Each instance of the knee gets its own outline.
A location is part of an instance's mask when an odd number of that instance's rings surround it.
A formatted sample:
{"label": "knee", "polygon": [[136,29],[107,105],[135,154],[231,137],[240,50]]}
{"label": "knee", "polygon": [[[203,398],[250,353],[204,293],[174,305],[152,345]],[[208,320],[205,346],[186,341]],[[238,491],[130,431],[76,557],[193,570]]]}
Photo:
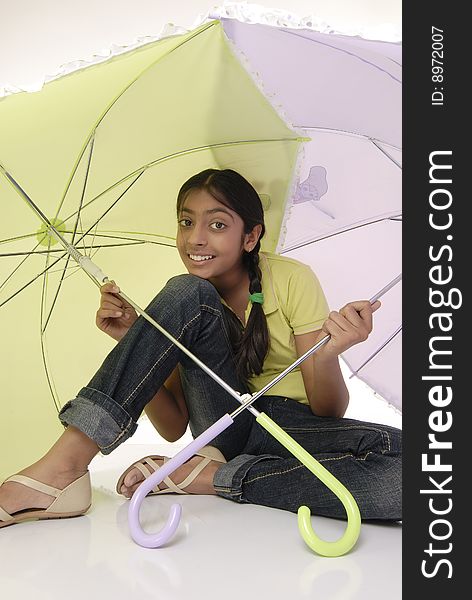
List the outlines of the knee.
{"label": "knee", "polygon": [[191,274],[183,274],[172,277],[164,287],[164,290],[176,298],[187,298],[196,293],[199,297],[203,296],[206,298],[214,297],[220,300],[219,294],[214,286],[207,280]]}

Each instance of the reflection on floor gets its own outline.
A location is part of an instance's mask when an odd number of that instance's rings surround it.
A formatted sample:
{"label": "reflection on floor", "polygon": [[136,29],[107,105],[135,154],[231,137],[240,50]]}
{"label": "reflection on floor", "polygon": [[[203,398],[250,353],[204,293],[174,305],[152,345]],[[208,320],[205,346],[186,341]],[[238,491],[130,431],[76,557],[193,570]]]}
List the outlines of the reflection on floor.
{"label": "reflection on floor", "polygon": [[[0,588],[4,599],[21,600],[30,597],[40,600],[127,599],[204,600],[234,600],[264,598],[275,600],[322,598],[329,600],[368,600],[377,598],[381,589],[382,600],[398,600],[401,596],[401,525],[363,524],[358,543],[348,555],[337,558],[322,558],[312,553],[298,534],[296,514],[250,505],[241,505],[218,497],[165,495],[145,499],[141,511],[141,523],[146,531],[158,531],[162,526],[172,504],[177,501],[183,506],[183,516],[177,534],[165,548],[149,549],[140,547],[130,538],[127,519],[128,502],[114,492],[117,477],[132,461],[151,453],[173,455],[189,440],[185,439],[176,444],[141,443],[137,434],[109,456],[96,456],[90,467],[93,490],[93,505],[85,517],[54,521],[28,522],[0,530]],[[322,538],[332,540],[339,538],[344,529],[344,522],[313,516],[313,527]]]}

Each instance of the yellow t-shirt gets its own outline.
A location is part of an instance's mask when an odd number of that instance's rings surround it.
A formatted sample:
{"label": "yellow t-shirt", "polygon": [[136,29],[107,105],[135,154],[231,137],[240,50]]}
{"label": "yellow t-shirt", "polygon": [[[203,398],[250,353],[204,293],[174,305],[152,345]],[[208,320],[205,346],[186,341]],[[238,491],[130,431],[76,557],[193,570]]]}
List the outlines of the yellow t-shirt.
{"label": "yellow t-shirt", "polygon": [[[263,371],[260,375],[253,375],[247,383],[252,394],[261,389],[297,359],[294,336],[314,331],[320,329],[329,312],[327,301],[317,278],[309,266],[294,259],[266,252],[260,252],[259,264],[262,274],[262,291],[264,295],[263,311],[266,317],[270,338],[269,350],[264,362]],[[300,367],[296,367],[266,393],[270,395],[277,395],[293,399],[304,404],[308,404]],[[247,322],[252,305],[249,301],[245,313],[245,321]]]}

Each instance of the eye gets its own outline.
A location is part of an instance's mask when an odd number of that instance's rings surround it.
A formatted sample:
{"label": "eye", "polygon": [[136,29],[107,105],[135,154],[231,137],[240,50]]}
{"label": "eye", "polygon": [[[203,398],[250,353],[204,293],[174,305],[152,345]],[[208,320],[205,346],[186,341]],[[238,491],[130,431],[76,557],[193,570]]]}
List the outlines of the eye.
{"label": "eye", "polygon": [[178,223],[181,227],[187,227],[191,226],[191,220],[188,218],[183,218],[179,220]]}
{"label": "eye", "polygon": [[215,222],[210,225],[210,227],[217,230],[221,230],[225,228],[226,228],[226,224],[221,222]]}

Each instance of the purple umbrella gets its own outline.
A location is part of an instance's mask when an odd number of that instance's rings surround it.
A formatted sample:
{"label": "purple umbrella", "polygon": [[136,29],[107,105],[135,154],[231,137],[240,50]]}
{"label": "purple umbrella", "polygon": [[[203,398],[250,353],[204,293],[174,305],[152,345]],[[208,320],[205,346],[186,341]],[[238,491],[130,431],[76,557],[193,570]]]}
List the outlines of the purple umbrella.
{"label": "purple umbrella", "polygon": [[[299,259],[310,265],[321,280],[330,305],[337,310],[353,298],[364,297],[366,290],[381,288],[401,273],[402,208],[401,203],[401,44],[309,30],[244,23],[230,19],[220,19],[235,50],[271,102],[299,134],[311,137],[311,142],[304,145],[304,154],[298,165],[298,181],[292,195],[277,252]],[[343,357],[352,372],[392,405],[401,411],[401,282],[384,297],[382,309],[376,312],[374,331],[367,341],[350,349]]]}

